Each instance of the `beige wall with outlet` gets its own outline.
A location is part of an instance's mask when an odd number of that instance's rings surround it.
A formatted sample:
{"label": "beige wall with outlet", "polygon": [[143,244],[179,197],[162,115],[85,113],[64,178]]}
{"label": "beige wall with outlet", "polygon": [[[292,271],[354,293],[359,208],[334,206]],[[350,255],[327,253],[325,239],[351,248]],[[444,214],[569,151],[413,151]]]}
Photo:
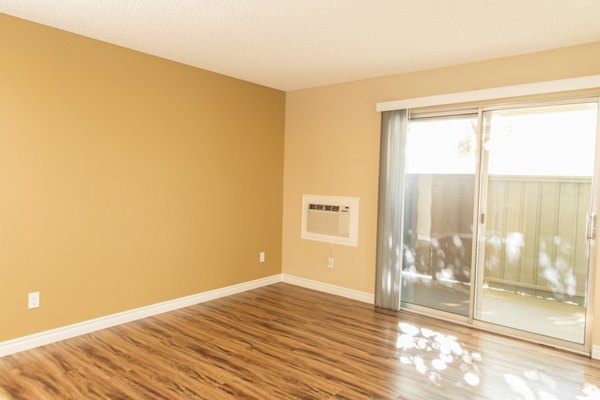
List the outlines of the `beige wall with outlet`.
{"label": "beige wall with outlet", "polygon": [[[550,80],[600,74],[600,42],[589,44],[537,53],[360,81],[311,89],[288,92],[286,100],[283,236],[283,273],[290,274],[373,294],[375,273],[380,115],[374,109],[378,102]],[[360,207],[358,247],[333,245],[334,268],[328,268],[329,244],[300,239],[302,194],[317,194],[360,197]],[[596,329],[595,343],[600,343],[600,329]],[[599,95],[599,90],[585,93]],[[600,301],[596,308],[600,317]]]}
{"label": "beige wall with outlet", "polygon": [[[280,273],[285,93],[0,14],[0,259],[0,341],[80,321]],[[41,293],[41,308],[27,310],[27,293],[35,291]],[[259,251],[266,251],[266,261],[259,264]]]}

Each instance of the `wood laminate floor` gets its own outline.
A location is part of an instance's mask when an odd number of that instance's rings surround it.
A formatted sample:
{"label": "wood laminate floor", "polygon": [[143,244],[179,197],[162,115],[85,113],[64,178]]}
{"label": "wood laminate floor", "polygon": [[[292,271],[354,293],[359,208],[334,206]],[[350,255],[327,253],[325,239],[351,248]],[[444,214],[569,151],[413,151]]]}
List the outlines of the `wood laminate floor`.
{"label": "wood laminate floor", "polygon": [[404,312],[396,313],[375,310],[370,305],[286,284],[280,283],[89,334],[0,359],[0,399],[330,399],[524,399],[529,400],[600,399],[600,362],[587,358]]}

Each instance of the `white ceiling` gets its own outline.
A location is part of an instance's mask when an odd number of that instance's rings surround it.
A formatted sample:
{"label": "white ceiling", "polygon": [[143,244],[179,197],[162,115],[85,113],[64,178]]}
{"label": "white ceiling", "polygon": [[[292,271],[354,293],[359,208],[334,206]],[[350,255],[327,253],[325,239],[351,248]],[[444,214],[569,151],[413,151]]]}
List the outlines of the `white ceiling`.
{"label": "white ceiling", "polygon": [[283,90],[291,90],[531,52],[600,40],[600,0],[170,0],[0,0],[0,12],[30,20],[194,66]]}

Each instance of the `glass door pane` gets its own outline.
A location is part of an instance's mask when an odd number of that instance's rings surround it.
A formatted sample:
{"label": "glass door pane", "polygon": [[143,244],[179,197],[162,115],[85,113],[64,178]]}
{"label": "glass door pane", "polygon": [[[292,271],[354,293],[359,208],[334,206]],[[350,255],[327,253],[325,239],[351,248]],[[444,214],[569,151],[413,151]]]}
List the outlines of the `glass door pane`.
{"label": "glass door pane", "polygon": [[598,103],[575,104],[522,108],[484,112],[482,187],[480,204],[482,215],[478,252],[475,318],[480,320],[577,343],[584,343],[588,265],[587,215],[591,208],[592,182],[594,167]]}
{"label": "glass door pane", "polygon": [[406,141],[406,158],[404,204],[402,286],[401,295],[403,302],[431,308],[465,316],[469,316],[471,263],[473,239],[473,213],[476,166],[476,144],[477,114],[448,117],[414,119],[410,121]]}

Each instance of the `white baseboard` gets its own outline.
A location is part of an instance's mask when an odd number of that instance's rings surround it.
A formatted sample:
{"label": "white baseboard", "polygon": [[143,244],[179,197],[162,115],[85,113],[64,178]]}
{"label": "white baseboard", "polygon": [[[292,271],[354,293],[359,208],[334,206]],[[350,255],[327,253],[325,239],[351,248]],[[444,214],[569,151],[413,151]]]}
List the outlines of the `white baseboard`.
{"label": "white baseboard", "polygon": [[[31,349],[125,323],[190,306],[212,300],[280,282],[283,282],[352,299],[372,304],[374,303],[374,295],[372,294],[295,276],[286,274],[278,274],[263,278],[196,294],[134,309],[73,324],[6,341],[0,343],[0,357]],[[600,346],[593,351],[600,357]]]}
{"label": "white baseboard", "polygon": [[0,343],[0,357],[52,343],[106,328],[189,306],[273,284],[281,281],[281,275],[277,274],[263,278],[192,295],[130,310],[90,320],[50,330],[6,341]]}
{"label": "white baseboard", "polygon": [[591,358],[596,359],[600,359],[600,345],[593,345],[592,348],[591,354]]}
{"label": "white baseboard", "polygon": [[374,295],[370,293],[360,291],[330,284],[286,274],[281,274],[281,282],[287,283],[319,291],[341,296],[352,299],[371,304],[374,304]]}

